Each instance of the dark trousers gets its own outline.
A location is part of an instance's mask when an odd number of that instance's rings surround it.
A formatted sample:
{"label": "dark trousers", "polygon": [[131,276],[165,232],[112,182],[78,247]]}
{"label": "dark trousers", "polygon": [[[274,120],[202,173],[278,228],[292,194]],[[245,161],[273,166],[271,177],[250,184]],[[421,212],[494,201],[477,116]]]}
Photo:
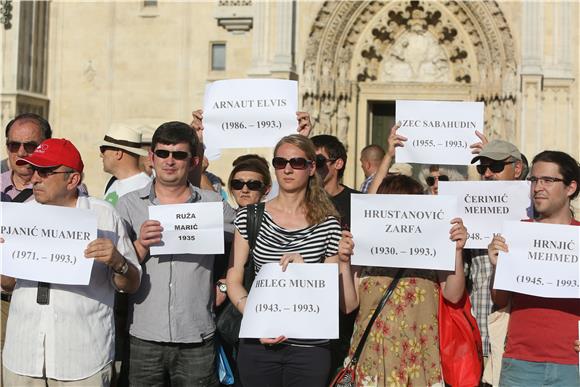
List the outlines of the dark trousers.
{"label": "dark trousers", "polygon": [[162,343],[142,340],[130,335],[129,374],[129,386],[164,386],[167,379],[172,387],[209,386],[207,387],[219,386],[216,373],[216,352],[214,340],[210,339],[198,344],[176,343]]}
{"label": "dark trousers", "polygon": [[330,369],[331,354],[328,346],[322,346],[304,347],[281,344],[273,346],[266,346],[261,344],[256,340],[242,340],[239,345],[238,366],[243,387],[311,387],[326,386]]}

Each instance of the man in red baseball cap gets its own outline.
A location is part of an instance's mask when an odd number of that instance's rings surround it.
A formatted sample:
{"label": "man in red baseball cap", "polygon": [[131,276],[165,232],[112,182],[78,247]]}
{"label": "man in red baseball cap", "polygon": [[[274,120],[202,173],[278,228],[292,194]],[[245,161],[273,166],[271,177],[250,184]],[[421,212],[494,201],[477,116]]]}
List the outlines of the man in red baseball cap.
{"label": "man in red baseball cap", "polygon": [[3,355],[3,381],[6,386],[29,385],[40,378],[58,380],[61,384],[101,386],[109,385],[112,374],[112,362],[114,358],[114,328],[113,307],[115,291],[135,292],[140,285],[141,269],[133,246],[119,215],[109,203],[95,198],[79,195],[78,187],[81,183],[84,166],[79,152],[71,142],[65,139],[48,139],[41,143],[32,154],[16,161],[20,165],[28,164],[32,171],[33,192],[36,202],[49,205],[89,209],[97,213],[97,239],[90,242],[84,252],[86,258],[94,259],[89,286],[78,286],[39,283],[27,280],[2,277],[3,288],[10,280],[14,288]]}

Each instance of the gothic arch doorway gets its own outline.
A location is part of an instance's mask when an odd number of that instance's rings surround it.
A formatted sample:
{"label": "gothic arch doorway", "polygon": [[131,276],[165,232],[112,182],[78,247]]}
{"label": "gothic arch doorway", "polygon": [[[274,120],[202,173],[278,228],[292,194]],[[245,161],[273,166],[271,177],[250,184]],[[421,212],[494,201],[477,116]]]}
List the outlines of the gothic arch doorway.
{"label": "gothic arch doorway", "polygon": [[315,133],[328,133],[338,136],[349,148],[349,161],[345,178],[351,184],[360,181],[360,173],[355,166],[360,150],[372,140],[372,104],[381,101],[393,101],[397,99],[474,100],[485,101],[486,131],[490,137],[516,138],[516,95],[518,88],[514,41],[504,16],[497,2],[429,1],[372,1],[346,2],[326,1],[321,7],[311,30],[305,54],[300,92],[304,109],[311,112]]}

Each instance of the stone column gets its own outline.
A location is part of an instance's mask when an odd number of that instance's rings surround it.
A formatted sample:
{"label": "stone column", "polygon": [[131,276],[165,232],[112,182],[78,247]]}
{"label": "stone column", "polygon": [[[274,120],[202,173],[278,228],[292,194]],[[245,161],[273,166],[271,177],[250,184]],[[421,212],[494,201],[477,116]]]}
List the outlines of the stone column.
{"label": "stone column", "polygon": [[295,23],[295,4],[294,0],[283,0],[276,3],[276,29],[275,33],[276,39],[272,70],[275,72],[295,72],[293,46]]}
{"label": "stone column", "polygon": [[272,3],[265,1],[256,1],[254,5],[253,35],[252,36],[253,41],[252,48],[252,65],[248,73],[249,76],[261,77],[270,75],[269,47],[270,29],[270,11]]}

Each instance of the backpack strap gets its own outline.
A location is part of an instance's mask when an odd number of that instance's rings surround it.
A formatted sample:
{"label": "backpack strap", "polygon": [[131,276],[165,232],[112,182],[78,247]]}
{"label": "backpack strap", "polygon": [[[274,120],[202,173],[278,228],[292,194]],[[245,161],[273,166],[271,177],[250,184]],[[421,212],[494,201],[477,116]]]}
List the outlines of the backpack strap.
{"label": "backpack strap", "polygon": [[250,290],[255,277],[255,266],[253,257],[253,253],[262,222],[266,203],[262,202],[261,203],[247,206],[247,228],[248,241],[250,249],[247,262],[244,268],[244,286],[247,291]]}
{"label": "backpack strap", "polygon": [[15,197],[10,201],[15,202],[23,203],[33,194],[33,190],[31,188],[27,188],[25,189],[24,189]]}

